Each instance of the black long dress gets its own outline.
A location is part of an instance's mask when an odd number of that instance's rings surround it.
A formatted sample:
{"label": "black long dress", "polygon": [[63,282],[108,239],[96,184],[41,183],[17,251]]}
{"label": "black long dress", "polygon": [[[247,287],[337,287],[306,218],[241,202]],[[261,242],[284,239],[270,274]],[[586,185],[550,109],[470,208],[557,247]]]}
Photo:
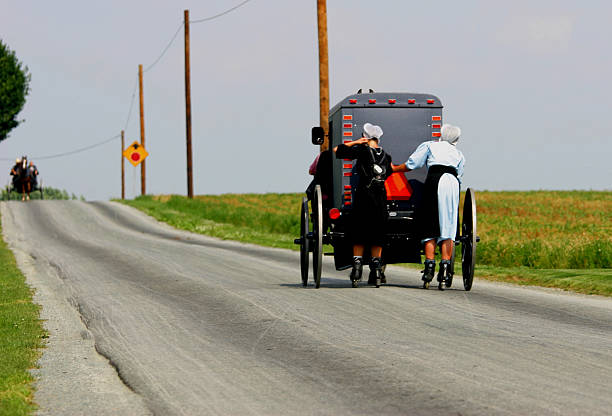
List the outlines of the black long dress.
{"label": "black long dress", "polygon": [[[336,157],[340,159],[357,159],[354,170],[359,176],[359,181],[354,191],[353,198],[350,230],[347,233],[355,244],[382,246],[384,242],[386,225],[388,218],[386,190],[384,186],[384,180],[392,174],[391,157],[381,148],[372,148],[365,144],[355,145],[351,147],[341,144],[336,151]],[[373,169],[375,163],[383,168],[384,172],[377,181]]]}

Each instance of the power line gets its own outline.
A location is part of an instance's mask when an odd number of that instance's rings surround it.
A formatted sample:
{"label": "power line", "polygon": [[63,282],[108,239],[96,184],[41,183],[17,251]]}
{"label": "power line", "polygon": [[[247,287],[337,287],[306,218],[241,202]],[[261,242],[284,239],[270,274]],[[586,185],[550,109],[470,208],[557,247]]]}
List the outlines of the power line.
{"label": "power line", "polygon": [[[43,156],[36,156],[30,157],[30,160],[42,160],[56,158],[79,153],[95,148],[117,139],[122,136],[119,134],[110,138],[93,144],[85,147],[66,152],[51,155]],[[13,159],[2,158],[1,161],[12,161]]]}
{"label": "power line", "polygon": [[[162,58],[170,47],[174,42],[185,22],[182,22],[179,26],[169,42],[155,61],[143,70],[144,73],[150,71]],[[190,20],[190,23],[200,23],[212,20],[218,18],[227,14],[241,7],[247,3],[252,0],[245,0],[237,5],[221,13],[208,17],[201,19],[194,20]]]}
{"label": "power line", "polygon": [[[85,147],[66,152],[51,155],[31,157],[31,159],[43,160],[56,158],[76,154],[101,146],[118,138],[120,138],[120,133],[110,138]],[[158,64],[176,39],[181,29],[184,25],[184,22],[181,23],[164,49],[155,61],[143,70],[144,73],[149,71]],[[246,0],[221,13],[201,19],[191,20],[188,22],[195,24],[213,20],[223,16],[243,6],[252,0]],[[135,83],[131,97],[128,113],[124,127],[125,131],[130,121],[137,88],[137,83]],[[12,158],[0,158],[0,161],[12,161]]]}
{"label": "power line", "polygon": [[241,7],[247,3],[252,0],[246,0],[241,3],[223,12],[216,15],[215,15],[201,19],[194,20],[190,20],[190,23],[194,23],[195,24],[200,23],[218,18],[231,12]]}
{"label": "power line", "polygon": [[133,91],[131,96],[131,100],[130,104],[127,118],[124,127],[123,131],[127,130],[127,127],[130,120],[133,106],[137,89],[138,84],[138,80],[136,80],[134,86]]}
{"label": "power line", "polygon": [[143,70],[144,74],[145,73],[152,69],[161,59],[165,54],[175,40],[184,24],[184,22],[181,22],[181,23],[176,31],[170,41],[166,46],[160,55],[153,63]]}

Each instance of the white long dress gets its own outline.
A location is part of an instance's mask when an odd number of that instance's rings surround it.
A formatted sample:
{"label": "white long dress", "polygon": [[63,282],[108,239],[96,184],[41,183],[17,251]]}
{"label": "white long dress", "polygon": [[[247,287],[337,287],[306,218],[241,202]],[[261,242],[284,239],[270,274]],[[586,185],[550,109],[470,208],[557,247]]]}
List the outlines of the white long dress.
{"label": "white long dress", "polygon": [[410,169],[413,170],[427,165],[428,168],[435,165],[449,166],[455,168],[457,172],[457,177],[448,173],[443,174],[438,184],[438,209],[440,229],[440,236],[428,236],[423,239],[423,242],[437,237],[437,242],[448,239],[454,239],[456,234],[459,203],[459,185],[463,176],[465,159],[463,153],[456,148],[456,146],[445,141],[429,141],[421,144],[409,158],[405,165]]}

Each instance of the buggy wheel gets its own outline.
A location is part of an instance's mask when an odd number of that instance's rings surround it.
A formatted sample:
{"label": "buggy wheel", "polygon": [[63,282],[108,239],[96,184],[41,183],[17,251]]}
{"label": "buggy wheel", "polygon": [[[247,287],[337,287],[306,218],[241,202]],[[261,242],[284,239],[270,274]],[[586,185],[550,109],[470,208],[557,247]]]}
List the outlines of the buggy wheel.
{"label": "buggy wheel", "polygon": [[320,285],[322,263],[323,245],[322,241],[323,233],[323,220],[322,197],[320,185],[316,185],[312,202],[313,220],[313,231],[312,235],[313,243],[313,276],[315,283],[315,287],[319,289]]}
{"label": "buggy wheel", "polygon": [[308,282],[309,262],[309,241],[308,237],[309,227],[309,216],[308,201],[305,196],[302,201],[300,221],[300,255],[301,277],[303,286],[306,287]]}
{"label": "buggy wheel", "polygon": [[469,187],[466,192],[463,209],[462,236],[461,235],[462,247],[462,271],[465,291],[471,290],[474,275],[477,238],[476,204],[474,194]]}

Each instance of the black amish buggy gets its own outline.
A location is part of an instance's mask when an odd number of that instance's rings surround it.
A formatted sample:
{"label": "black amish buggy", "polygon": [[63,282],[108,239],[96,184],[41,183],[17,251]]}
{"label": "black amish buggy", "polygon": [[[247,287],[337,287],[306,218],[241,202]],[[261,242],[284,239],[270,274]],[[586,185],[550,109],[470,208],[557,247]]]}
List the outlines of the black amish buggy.
{"label": "black amish buggy", "polygon": [[42,180],[38,179],[38,172],[35,166],[29,166],[27,156],[23,156],[13,167],[10,172],[12,179],[6,187],[6,195],[8,199],[11,199],[11,193],[14,192],[22,194],[22,200],[29,199],[30,193],[36,191],[40,191],[40,199],[44,199]]}
{"label": "black amish buggy", "polygon": [[[345,98],[331,109],[329,117],[329,148],[360,138],[365,123],[380,125],[384,133],[381,139],[381,145],[392,158],[394,164],[403,164],[422,142],[440,138],[443,117],[441,100],[434,95],[411,93],[359,93]],[[352,243],[347,236],[354,193],[359,179],[354,160],[340,160],[333,155],[325,159],[332,167],[325,170],[329,195],[324,199],[320,183],[312,183],[301,203],[300,236],[294,243],[300,245],[301,276],[303,285],[307,286],[309,271],[309,253],[312,253],[313,276],[316,288],[320,287],[322,260],[324,245],[331,245],[334,253],[324,253],[333,257],[337,271],[351,268],[353,259]],[[388,219],[382,255],[384,264],[403,263],[421,263],[423,248],[418,231],[417,214],[421,200],[427,171],[426,167],[405,173],[393,173],[386,181]],[[470,291],[473,281],[476,245],[479,240],[476,234],[476,205],[473,191],[468,187],[464,198],[462,222],[458,224],[455,246],[461,246],[461,259],[464,289]],[[312,127],[312,144],[322,145],[324,132],[321,127]],[[369,250],[364,251],[364,265],[369,263]],[[451,263],[451,274],[454,274],[455,251]],[[451,286],[452,280],[445,285]]]}

